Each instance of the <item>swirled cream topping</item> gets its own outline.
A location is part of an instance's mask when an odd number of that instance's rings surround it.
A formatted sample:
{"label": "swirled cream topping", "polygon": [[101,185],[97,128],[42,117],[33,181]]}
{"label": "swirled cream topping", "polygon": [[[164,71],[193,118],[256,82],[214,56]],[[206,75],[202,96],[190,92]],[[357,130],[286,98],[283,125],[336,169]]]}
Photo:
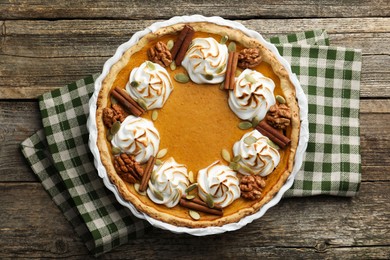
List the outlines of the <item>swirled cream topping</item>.
{"label": "swirled cream topping", "polygon": [[220,83],[224,80],[225,76],[228,57],[228,50],[226,45],[218,43],[215,39],[210,37],[211,38],[195,38],[187,51],[182,64],[186,69],[192,81],[199,84],[205,83],[209,84],[213,84]]}
{"label": "swirled cream topping", "polygon": [[146,163],[151,155],[156,156],[157,152],[158,152],[160,139],[159,133],[152,122],[146,119],[130,115],[122,122],[118,132],[113,136],[111,143],[113,147],[119,148],[122,152],[130,154],[135,156],[135,160],[140,163]]}
{"label": "swirled cream topping", "polygon": [[206,202],[208,193],[214,201],[216,203],[224,207],[229,205],[236,199],[240,197],[239,181],[237,177],[236,172],[227,166],[222,164],[218,160],[206,168],[199,171],[197,176],[198,188],[198,193],[200,198]]}
{"label": "swirled cream topping", "polygon": [[182,164],[178,164],[171,156],[153,172],[149,181],[149,185],[147,190],[147,194],[150,199],[154,202],[158,204],[163,204],[170,208],[175,206],[180,202],[181,195],[185,193],[185,189],[189,186],[188,174],[186,166]]}
{"label": "swirled cream topping", "polygon": [[168,73],[165,68],[156,63],[150,61],[146,61],[139,66],[133,69],[130,74],[129,81],[126,86],[126,90],[134,100],[143,99],[146,105],[148,110],[160,108],[164,105],[173,89],[172,83]]}
{"label": "swirled cream topping", "polygon": [[256,130],[252,130],[254,131],[244,134],[240,141],[236,142],[233,147],[234,156],[241,156],[239,163],[242,166],[237,170],[241,173],[247,175],[251,174],[263,176],[269,175],[279,163],[280,159],[280,155],[277,149],[269,145],[269,139]]}
{"label": "swirled cream topping", "polygon": [[264,118],[269,108],[275,104],[274,90],[275,86],[274,82],[259,72],[249,69],[245,69],[236,80],[234,90],[229,92],[229,98],[228,102],[231,109],[238,117],[244,120],[253,119],[251,118],[258,117],[260,121]]}

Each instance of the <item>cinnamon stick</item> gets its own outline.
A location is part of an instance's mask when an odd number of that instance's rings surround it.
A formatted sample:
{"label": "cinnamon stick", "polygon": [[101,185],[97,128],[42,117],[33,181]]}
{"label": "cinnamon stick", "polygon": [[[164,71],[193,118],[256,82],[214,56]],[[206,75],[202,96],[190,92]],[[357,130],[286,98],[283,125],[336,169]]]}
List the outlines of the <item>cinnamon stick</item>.
{"label": "cinnamon stick", "polygon": [[126,109],[130,111],[130,113],[134,115],[135,116],[139,116],[143,114],[145,112],[144,111],[141,106],[130,97],[129,94],[122,89],[118,87],[115,87],[115,89],[111,91],[111,95]]}
{"label": "cinnamon stick", "polygon": [[136,107],[136,109],[141,111],[142,113],[146,111],[136,102],[136,101],[132,99],[130,95],[123,89],[118,87],[115,87],[116,90],[130,103],[135,107]]}
{"label": "cinnamon stick", "polygon": [[233,57],[233,52],[229,52],[227,66],[225,75],[224,88],[225,90],[229,90],[230,88],[231,73]]}
{"label": "cinnamon stick", "polygon": [[177,66],[180,66],[183,60],[188,48],[191,43],[193,36],[195,32],[192,27],[189,27],[189,28],[185,37],[183,41],[179,51],[175,59],[175,62]]}
{"label": "cinnamon stick", "polygon": [[[189,201],[191,201],[197,204],[202,205],[208,207],[207,203],[198,198],[194,198]],[[215,203],[213,209],[222,210],[222,207],[220,205],[216,204]],[[186,199],[187,201],[186,196],[187,195],[184,195],[180,198],[185,199]]]}
{"label": "cinnamon stick", "polygon": [[199,204],[195,203],[195,202],[180,198],[180,205],[187,208],[202,212],[215,215],[221,216],[223,215],[223,211],[218,209],[210,208],[206,206]]}
{"label": "cinnamon stick", "polygon": [[186,36],[188,31],[191,27],[187,25],[185,25],[174,44],[173,48],[171,50],[172,59],[175,59],[177,54],[178,53],[183,42]]}
{"label": "cinnamon stick", "polygon": [[288,145],[291,141],[288,137],[285,136],[280,132],[271,126],[264,120],[260,122],[259,123],[255,128],[257,130],[261,133],[266,136],[272,141],[276,144],[282,149]]}
{"label": "cinnamon stick", "polygon": [[237,67],[238,61],[238,52],[233,52],[232,51],[233,55],[231,66],[231,69],[229,85],[229,90],[234,90],[235,82],[235,75]]}
{"label": "cinnamon stick", "polygon": [[237,69],[238,57],[238,52],[229,52],[229,53],[226,72],[225,76],[224,89],[227,90],[234,90],[235,81],[234,81],[236,69]]}
{"label": "cinnamon stick", "polygon": [[153,169],[156,159],[154,156],[151,156],[148,161],[145,168],[144,172],[142,176],[141,185],[140,183],[139,191],[143,192],[147,189],[149,180],[150,180],[151,174],[153,170]]}

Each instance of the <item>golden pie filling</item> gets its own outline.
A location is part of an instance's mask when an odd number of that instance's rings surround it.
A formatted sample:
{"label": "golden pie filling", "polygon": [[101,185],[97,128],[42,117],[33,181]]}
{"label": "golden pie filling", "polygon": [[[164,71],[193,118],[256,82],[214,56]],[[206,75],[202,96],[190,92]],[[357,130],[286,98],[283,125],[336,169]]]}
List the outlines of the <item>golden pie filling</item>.
{"label": "golden pie filling", "polygon": [[196,227],[218,226],[238,221],[245,216],[255,213],[276,194],[291,173],[298,140],[300,122],[294,87],[291,83],[287,72],[270,51],[257,41],[237,30],[209,23],[191,23],[165,27],[147,35],[125,52],[120,60],[112,66],[108,75],[104,80],[99,95],[97,112],[98,146],[103,164],[111,180],[117,187],[123,198],[131,203],[140,211],[154,218],[177,226]]}

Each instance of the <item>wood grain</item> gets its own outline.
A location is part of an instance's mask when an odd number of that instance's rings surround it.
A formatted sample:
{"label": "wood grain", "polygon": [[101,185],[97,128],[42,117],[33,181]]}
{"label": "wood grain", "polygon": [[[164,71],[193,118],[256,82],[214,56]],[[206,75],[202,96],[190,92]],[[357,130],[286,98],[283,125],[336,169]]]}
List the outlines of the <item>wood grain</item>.
{"label": "wood grain", "polygon": [[[390,254],[390,233],[382,228],[389,225],[390,215],[388,209],[390,205],[389,182],[362,183],[360,195],[352,199],[329,197],[323,197],[285,199],[279,204],[267,212],[265,216],[240,230],[222,235],[195,237],[187,235],[173,235],[169,232],[156,229],[142,238],[133,241],[105,255],[108,258],[154,258],[201,257],[208,254],[211,258],[263,257],[300,258],[304,252],[305,257],[356,259],[357,255],[363,258],[388,258]],[[87,257],[88,253],[84,246],[42,188],[38,183],[0,184],[0,204],[3,209],[0,213],[0,217],[7,220],[0,223],[0,258],[15,256],[22,257]],[[322,206],[314,208],[315,203]]]}
{"label": "wood grain", "polygon": [[54,258],[93,259],[81,240],[52,201],[26,163],[19,149],[19,143],[42,127],[36,98],[43,93],[52,90],[101,70],[105,60],[113,55],[118,46],[129,39],[133,34],[157,21],[178,15],[199,13],[208,16],[216,15],[236,20],[268,37],[315,29],[326,29],[330,38],[331,45],[362,49],[363,55],[360,112],[361,132],[362,180],[360,194],[352,199],[326,196],[283,199],[280,204],[270,209],[265,216],[238,231],[215,236],[199,237],[180,235],[157,229],[146,235],[106,254],[101,258],[160,259],[188,258],[233,259],[241,258],[316,259],[390,259],[390,123],[390,28],[390,6],[388,0],[370,1],[347,0],[343,1],[329,0],[259,1],[241,0],[209,1],[154,0],[150,1],[121,0],[111,1],[54,1],[32,0],[0,1],[0,220],[0,258]]}
{"label": "wood grain", "polygon": [[[3,79],[0,83],[0,99],[28,99],[35,98],[46,92],[60,87],[92,74],[100,72],[105,62],[109,57],[61,57],[55,58],[27,57],[0,55],[0,75]],[[390,67],[386,65],[390,64],[390,55],[363,55],[361,82],[361,97],[373,97],[386,98],[390,97]]]}
{"label": "wood grain", "polygon": [[[85,20],[63,20],[59,21],[4,21],[2,43],[0,51],[0,98],[21,99],[35,98],[45,92],[59,87],[91,74],[100,72],[105,61],[112,56],[119,45],[129,39],[133,33],[151,24],[156,20],[129,21]],[[363,52],[361,97],[390,97],[390,67],[390,48],[388,48],[388,39],[390,35],[390,18],[345,18],[341,19],[296,19],[288,20],[280,19],[256,20],[240,21],[247,27],[263,33],[266,37],[319,28],[326,29],[330,36],[331,44],[335,46],[347,46],[353,48],[361,48]]]}
{"label": "wood grain", "polygon": [[226,17],[232,19],[246,19],[271,17],[276,18],[280,17],[287,18],[320,17],[361,17],[384,16],[388,15],[390,11],[388,3],[384,0],[380,1],[359,1],[355,0],[341,1],[328,0],[319,2],[307,0],[303,1],[278,1],[266,0],[259,3],[249,0],[238,0],[206,2],[193,0],[189,1],[172,0],[168,3],[162,0],[144,1],[94,1],[90,2],[80,1],[65,2],[60,0],[50,1],[49,4],[45,1],[33,0],[34,1],[23,0],[10,3],[0,1],[0,10],[4,10],[0,14],[0,19],[49,19],[78,18],[103,19],[108,17],[114,19],[149,19],[154,18],[165,19],[180,14],[202,14],[206,16],[212,16],[216,15]]}

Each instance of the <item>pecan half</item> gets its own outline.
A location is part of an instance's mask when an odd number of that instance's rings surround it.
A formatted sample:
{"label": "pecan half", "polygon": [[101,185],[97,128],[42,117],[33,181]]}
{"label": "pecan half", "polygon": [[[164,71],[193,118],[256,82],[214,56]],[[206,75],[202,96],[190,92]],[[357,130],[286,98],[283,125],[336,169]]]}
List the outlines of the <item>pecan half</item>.
{"label": "pecan half", "polygon": [[266,119],[269,124],[275,128],[280,129],[285,129],[289,124],[290,126],[291,116],[291,112],[289,107],[285,104],[276,104],[272,106],[271,106],[266,116]]}
{"label": "pecan half", "polygon": [[171,53],[165,43],[159,41],[152,47],[147,51],[148,59],[153,62],[157,63],[164,67],[169,66],[172,61],[172,57]]}
{"label": "pecan half", "polygon": [[265,186],[265,182],[263,178],[261,176],[255,175],[250,175],[242,177],[240,184],[241,196],[244,198],[252,200],[260,199],[262,194],[261,192]]}
{"label": "pecan half", "polygon": [[255,67],[260,64],[262,60],[259,49],[255,48],[248,48],[241,50],[238,56],[238,67],[243,68],[241,69],[251,68]]}
{"label": "pecan half", "polygon": [[118,175],[125,181],[130,183],[134,183],[141,180],[141,178],[143,174],[143,169],[138,162],[135,161],[134,157],[125,153],[121,153],[117,156],[115,156],[114,163],[114,167]]}
{"label": "pecan half", "polygon": [[117,121],[123,122],[125,120],[126,116],[126,114],[124,110],[117,104],[112,104],[111,108],[107,107],[103,109],[103,121],[105,125],[109,128],[111,128],[113,123],[114,124]]}

